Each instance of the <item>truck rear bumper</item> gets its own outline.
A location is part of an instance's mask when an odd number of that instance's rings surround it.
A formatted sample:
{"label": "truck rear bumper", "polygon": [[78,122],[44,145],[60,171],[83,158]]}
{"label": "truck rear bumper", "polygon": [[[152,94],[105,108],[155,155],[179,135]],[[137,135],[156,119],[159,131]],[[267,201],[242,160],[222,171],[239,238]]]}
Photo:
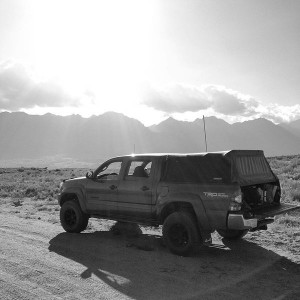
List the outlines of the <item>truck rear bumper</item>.
{"label": "truck rear bumper", "polygon": [[258,224],[258,219],[254,218],[249,219],[245,219],[243,215],[241,214],[229,214],[228,216],[227,225],[228,229],[241,230],[256,228]]}
{"label": "truck rear bumper", "polygon": [[272,223],[274,220],[270,219],[273,217],[277,215],[293,211],[293,210],[300,209],[300,206],[293,205],[289,204],[282,204],[277,206],[276,206],[255,211],[255,217],[257,218],[245,219],[243,215],[244,214],[236,214],[230,213],[228,214],[227,225],[228,229],[243,230],[256,228],[266,224]]}

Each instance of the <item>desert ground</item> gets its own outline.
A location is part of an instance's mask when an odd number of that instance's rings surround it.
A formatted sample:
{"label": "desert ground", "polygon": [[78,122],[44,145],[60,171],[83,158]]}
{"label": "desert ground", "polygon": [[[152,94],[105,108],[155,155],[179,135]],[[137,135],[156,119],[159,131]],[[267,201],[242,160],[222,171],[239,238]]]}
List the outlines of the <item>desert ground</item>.
{"label": "desert ground", "polygon": [[[87,230],[80,234],[69,234],[64,232],[59,222],[59,208],[57,201],[58,186],[62,179],[86,174],[86,169],[52,169],[34,167],[0,168],[0,281],[1,299],[300,299],[300,210],[278,217],[268,230],[249,233],[239,242],[230,242],[213,233],[213,245],[200,247],[193,257],[181,257],[172,254],[164,247],[161,236],[161,228],[140,227],[142,233],[124,228],[118,236],[113,230],[115,221],[91,219]],[[270,158],[270,163],[282,182],[284,202],[300,204],[300,162],[299,157]]]}

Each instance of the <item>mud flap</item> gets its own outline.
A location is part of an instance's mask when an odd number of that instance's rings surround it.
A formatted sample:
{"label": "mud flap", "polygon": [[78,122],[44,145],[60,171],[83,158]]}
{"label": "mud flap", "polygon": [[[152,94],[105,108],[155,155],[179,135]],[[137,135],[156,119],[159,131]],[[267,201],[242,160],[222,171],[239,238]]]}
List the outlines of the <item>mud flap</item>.
{"label": "mud flap", "polygon": [[203,231],[201,232],[202,244],[206,246],[210,246],[212,243],[212,241],[211,232],[205,231]]}

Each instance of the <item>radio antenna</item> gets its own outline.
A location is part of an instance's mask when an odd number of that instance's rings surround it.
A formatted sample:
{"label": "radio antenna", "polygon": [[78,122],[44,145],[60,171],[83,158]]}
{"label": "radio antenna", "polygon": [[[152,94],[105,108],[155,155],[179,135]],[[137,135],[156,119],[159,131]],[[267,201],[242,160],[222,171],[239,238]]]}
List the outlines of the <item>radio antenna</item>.
{"label": "radio antenna", "polygon": [[207,151],[207,138],[206,133],[205,118],[203,114],[203,121],[204,127],[205,141],[206,153]]}

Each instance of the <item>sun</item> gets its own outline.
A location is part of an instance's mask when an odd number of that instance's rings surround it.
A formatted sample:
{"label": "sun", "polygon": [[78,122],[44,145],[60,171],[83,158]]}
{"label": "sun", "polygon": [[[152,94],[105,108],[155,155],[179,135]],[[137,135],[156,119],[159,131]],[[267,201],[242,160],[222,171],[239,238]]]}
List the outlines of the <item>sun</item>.
{"label": "sun", "polygon": [[73,1],[35,1],[31,8],[31,19],[27,21],[30,34],[28,41],[32,46],[31,60],[39,76],[56,78],[69,92],[75,94],[84,90],[93,91],[98,104],[105,108],[125,109],[130,105],[136,103],[138,85],[150,76],[153,59],[152,43],[156,33],[154,24],[157,17],[156,1],[127,0],[101,1]]}

